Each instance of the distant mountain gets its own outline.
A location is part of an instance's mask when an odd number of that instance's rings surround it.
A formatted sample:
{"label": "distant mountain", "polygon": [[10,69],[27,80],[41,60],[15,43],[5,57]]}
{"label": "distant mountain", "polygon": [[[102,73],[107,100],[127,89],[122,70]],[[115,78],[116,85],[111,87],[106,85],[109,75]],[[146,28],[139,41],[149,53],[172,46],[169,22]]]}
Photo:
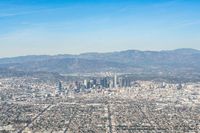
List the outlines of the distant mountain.
{"label": "distant mountain", "polygon": [[[76,58],[69,58],[57,59],[53,58],[51,59],[42,60],[36,61],[29,61],[21,63],[10,64],[6,64],[6,67],[10,69],[18,70],[23,71],[45,71],[50,72],[69,73],[76,73],[81,72],[79,73],[92,72],[96,72],[114,70],[120,68],[126,67],[125,65],[118,63],[114,62],[110,62],[101,60],[91,60]],[[5,66],[5,64],[1,64],[0,66]]]}
{"label": "distant mountain", "polygon": [[191,62],[193,64],[198,63],[197,60],[199,61],[200,59],[200,51],[191,49],[176,49],[178,50],[166,51],[144,51],[130,50],[118,52],[109,53],[105,53],[101,54],[101,53],[86,54],[82,54],[79,56],[80,58],[93,59],[103,60],[119,62],[119,63],[123,63],[142,66],[145,65],[151,65],[155,66],[164,65],[180,65],[184,64],[185,65],[190,64],[191,66]]}
{"label": "distant mountain", "polygon": [[5,69],[21,71],[30,72],[37,72],[41,71],[63,73],[61,74],[70,73],[80,73],[95,72],[112,71],[116,72],[141,73],[184,73],[199,72],[200,60],[200,51],[193,49],[176,49],[178,50],[164,51],[146,51],[130,50],[117,52],[103,53],[85,53],[78,55],[58,55],[52,56],[46,55],[30,56],[26,56],[10,58],[4,58],[0,59],[0,68]]}
{"label": "distant mountain", "polygon": [[3,68],[0,68],[0,78],[9,77],[30,77],[35,78],[41,81],[53,81],[66,80],[66,78],[65,77],[60,75],[59,73],[47,72],[37,71],[39,72],[28,72],[16,70]]}

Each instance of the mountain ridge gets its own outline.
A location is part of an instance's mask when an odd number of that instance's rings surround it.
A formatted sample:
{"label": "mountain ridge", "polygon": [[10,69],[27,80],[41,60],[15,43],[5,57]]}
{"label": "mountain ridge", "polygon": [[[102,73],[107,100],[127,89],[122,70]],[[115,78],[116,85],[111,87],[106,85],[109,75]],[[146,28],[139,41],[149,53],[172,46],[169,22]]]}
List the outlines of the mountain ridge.
{"label": "mountain ridge", "polygon": [[36,57],[41,56],[46,57],[61,56],[78,56],[88,54],[104,54],[113,53],[128,52],[135,52],[133,51],[138,52],[165,52],[180,51],[184,51],[188,52],[188,51],[192,52],[190,51],[196,52],[194,51],[199,52],[200,52],[200,50],[191,48],[177,48],[179,49],[167,50],[138,50],[134,49],[124,50],[119,51],[103,52],[86,52],[78,54],[56,54],[52,55],[46,54],[40,54],[42,55],[38,54],[24,55],[19,56],[5,57],[0,57],[0,60],[5,59],[19,58],[30,57]]}
{"label": "mountain ridge", "polygon": [[93,52],[91,53],[86,53],[75,55],[68,54],[50,55],[36,55],[22,56],[10,58],[0,58],[0,68],[5,68],[14,70],[25,71],[37,71],[35,72],[42,71],[62,73],[73,73],[80,72],[78,73],[99,72],[103,72],[107,71],[137,73],[154,72],[158,73],[159,72],[174,72],[181,71],[182,73],[187,72],[199,72],[200,58],[200,51],[195,49],[182,48],[182,49],[171,50],[159,51],[149,51],[131,50],[102,53]]}

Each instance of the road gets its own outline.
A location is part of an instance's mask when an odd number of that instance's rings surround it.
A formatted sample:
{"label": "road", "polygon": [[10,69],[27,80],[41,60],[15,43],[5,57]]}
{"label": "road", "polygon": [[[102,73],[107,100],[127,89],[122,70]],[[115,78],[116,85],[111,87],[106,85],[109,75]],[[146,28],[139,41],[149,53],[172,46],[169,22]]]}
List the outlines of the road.
{"label": "road", "polygon": [[34,118],[33,117],[33,121],[32,119],[29,123],[25,124],[27,125],[25,126],[16,133],[21,133],[32,123],[46,111],[53,105],[48,105],[47,107]]}

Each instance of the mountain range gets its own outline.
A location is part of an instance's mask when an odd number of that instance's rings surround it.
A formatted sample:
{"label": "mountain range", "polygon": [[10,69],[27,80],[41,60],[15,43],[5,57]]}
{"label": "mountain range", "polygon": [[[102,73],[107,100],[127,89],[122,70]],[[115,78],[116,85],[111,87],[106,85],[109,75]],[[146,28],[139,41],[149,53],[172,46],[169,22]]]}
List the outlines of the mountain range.
{"label": "mountain range", "polygon": [[51,55],[34,55],[17,57],[9,58],[0,58],[0,71],[4,70],[26,72],[53,72],[62,74],[75,73],[83,73],[102,72],[111,71],[109,72],[132,73],[140,74],[143,73],[175,73],[179,74],[190,73],[200,73],[199,65],[200,67],[200,50],[190,49],[183,48],[185,49],[181,49],[162,51],[147,51],[131,50],[115,52],[103,53],[85,53],[77,55],[72,55],[68,54],[49,56]]}

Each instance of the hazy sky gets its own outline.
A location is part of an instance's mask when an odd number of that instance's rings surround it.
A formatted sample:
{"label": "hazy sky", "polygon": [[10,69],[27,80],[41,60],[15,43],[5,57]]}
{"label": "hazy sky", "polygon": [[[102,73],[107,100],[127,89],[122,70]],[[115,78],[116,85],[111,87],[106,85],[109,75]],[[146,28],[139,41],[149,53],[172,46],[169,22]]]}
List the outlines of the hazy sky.
{"label": "hazy sky", "polygon": [[0,57],[24,55],[37,54],[65,54],[70,53],[74,54],[86,52],[98,52],[117,51],[130,49],[149,50],[161,50],[181,48],[191,48],[200,49],[200,0],[0,0]]}

